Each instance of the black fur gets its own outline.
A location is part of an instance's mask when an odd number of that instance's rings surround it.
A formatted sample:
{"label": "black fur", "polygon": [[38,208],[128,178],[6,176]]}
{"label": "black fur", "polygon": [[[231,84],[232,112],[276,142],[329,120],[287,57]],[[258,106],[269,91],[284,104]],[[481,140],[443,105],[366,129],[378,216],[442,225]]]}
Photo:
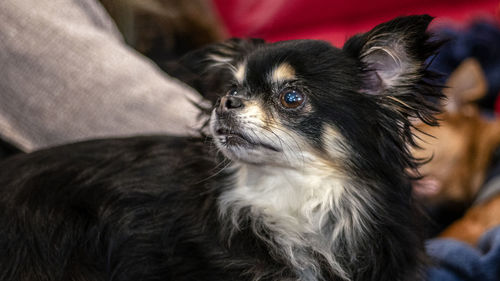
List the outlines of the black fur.
{"label": "black fur", "polygon": [[[164,280],[342,280],[319,252],[306,248],[321,267],[316,275],[303,275],[282,255],[274,233],[250,207],[242,209],[238,229],[220,212],[218,202],[220,195],[234,188],[237,169],[225,169],[232,161],[216,152],[210,139],[153,136],[124,139],[100,140],[58,147],[25,155],[16,156],[0,163],[0,280]],[[248,62],[247,80],[241,85],[231,80],[219,94],[236,87],[243,98],[264,101],[269,114],[278,115],[283,125],[281,129],[296,133],[308,142],[318,154],[326,155],[328,150],[324,137],[326,125],[334,125],[345,141],[342,145],[348,156],[338,169],[351,179],[349,194],[362,204],[363,211],[369,219],[362,228],[366,230],[354,244],[344,235],[335,244],[334,254],[350,280],[420,280],[424,256],[423,246],[411,192],[409,171],[419,166],[408,150],[413,143],[411,117],[434,125],[437,109],[431,100],[440,98],[439,87],[432,85],[433,75],[426,70],[425,59],[436,50],[436,44],[428,42],[427,26],[431,19],[427,16],[411,16],[397,19],[379,26],[370,32],[351,38],[341,51],[324,42],[304,40],[266,44],[260,41],[233,40],[200,51],[187,59],[202,62],[191,69],[230,76],[226,65],[217,65],[205,71],[206,65],[216,63],[209,58],[214,54],[231,58],[229,65],[235,66],[244,60]],[[383,81],[385,69],[373,63],[366,49],[373,37],[384,33],[389,37],[378,43],[404,54],[414,68],[401,70],[402,83],[393,85]],[[307,107],[289,111],[279,107],[274,97],[277,93],[275,87],[291,87],[307,94]],[[298,78],[283,86],[269,85],[264,74],[281,62],[288,62],[295,70]],[[326,230],[334,228],[339,218],[332,215],[325,226]],[[348,215],[351,205],[347,198],[341,199]],[[225,120],[232,129],[238,129],[238,123]],[[394,39],[400,39],[401,45],[390,45]]]}

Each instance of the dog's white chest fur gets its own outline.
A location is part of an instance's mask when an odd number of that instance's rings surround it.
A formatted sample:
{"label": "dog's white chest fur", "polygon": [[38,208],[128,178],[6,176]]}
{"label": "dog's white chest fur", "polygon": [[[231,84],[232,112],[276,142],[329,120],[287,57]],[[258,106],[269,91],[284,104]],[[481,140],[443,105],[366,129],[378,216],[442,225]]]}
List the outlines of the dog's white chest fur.
{"label": "dog's white chest fur", "polygon": [[[324,166],[314,165],[300,170],[287,168],[250,165],[242,164],[236,172],[236,182],[234,188],[226,192],[220,199],[221,211],[232,218],[234,223],[238,224],[239,212],[242,208],[249,207],[253,216],[260,217],[265,225],[273,234],[272,241],[289,260],[301,275],[300,280],[318,280],[319,266],[311,253],[313,251],[322,255],[331,266],[335,268],[340,276],[344,275],[342,268],[337,262],[333,250],[336,238],[340,235],[345,235],[346,225],[342,220],[345,215],[352,215],[345,211],[341,199],[345,196],[350,197],[345,187],[345,181],[338,172]],[[332,218],[339,223],[332,227]],[[257,235],[260,230],[254,229]]]}
{"label": "dog's white chest fur", "polygon": [[330,169],[308,168],[301,170],[277,167],[244,165],[238,169],[235,188],[224,196],[224,200],[240,205],[251,206],[252,210],[266,216],[267,219],[293,232],[317,232],[321,227],[323,216],[341,196],[344,189],[342,181]]}

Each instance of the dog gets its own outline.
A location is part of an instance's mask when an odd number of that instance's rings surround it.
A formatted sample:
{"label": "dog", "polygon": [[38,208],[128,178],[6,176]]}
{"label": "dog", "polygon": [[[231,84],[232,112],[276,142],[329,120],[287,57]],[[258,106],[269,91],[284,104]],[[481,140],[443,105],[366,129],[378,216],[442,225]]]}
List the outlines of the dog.
{"label": "dog", "polygon": [[430,212],[430,217],[438,224],[431,233],[437,234],[444,230],[439,236],[457,239],[475,245],[479,239],[486,231],[499,224],[500,196],[497,192],[493,192],[498,185],[493,182],[490,174],[496,170],[498,165],[498,155],[500,144],[500,119],[496,117],[486,117],[481,112],[476,102],[487,93],[487,81],[478,61],[471,57],[460,64],[450,76],[443,92],[447,98],[444,112],[438,116],[440,127],[433,127],[423,124],[417,124],[417,133],[419,149],[414,151],[414,157],[419,158],[432,157],[430,161],[419,167],[419,171],[424,177],[420,180],[414,182],[415,193]]}
{"label": "dog", "polygon": [[364,280],[420,280],[425,259],[418,209],[412,196],[410,171],[418,167],[419,161],[412,156],[411,148],[415,143],[411,125],[415,118],[434,125],[438,108],[434,101],[441,98],[441,87],[434,83],[436,76],[427,69],[426,59],[437,51],[440,42],[431,41],[427,28],[433,18],[424,15],[397,18],[374,27],[371,31],[351,37],[341,50],[324,41],[302,40],[267,43],[257,40],[231,40],[208,47],[196,53],[207,72],[230,73],[232,77],[210,115],[208,138],[160,136],[99,140],[67,145],[13,157],[0,164],[0,280]]}

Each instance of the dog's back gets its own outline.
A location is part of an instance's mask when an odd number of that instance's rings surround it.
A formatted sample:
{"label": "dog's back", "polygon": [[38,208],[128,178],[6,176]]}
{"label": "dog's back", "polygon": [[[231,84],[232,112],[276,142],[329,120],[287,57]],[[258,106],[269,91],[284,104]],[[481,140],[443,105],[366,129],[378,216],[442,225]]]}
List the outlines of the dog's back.
{"label": "dog's back", "polygon": [[[217,178],[216,171],[224,167],[218,166],[214,157],[208,158],[205,146],[197,140],[180,138],[150,137],[148,138],[120,139],[89,142],[46,150],[14,158],[0,165],[0,250],[1,280],[145,280],[143,276],[154,276],[160,280],[227,280],[210,270],[209,255],[217,255],[217,245],[210,244],[214,237],[202,237],[201,227],[213,228],[214,192],[209,185]],[[186,186],[189,182],[198,183],[199,190],[192,190]],[[189,258],[207,260],[205,264],[189,262]],[[175,260],[175,252],[182,252],[183,260]],[[199,248],[205,242],[206,249]]]}

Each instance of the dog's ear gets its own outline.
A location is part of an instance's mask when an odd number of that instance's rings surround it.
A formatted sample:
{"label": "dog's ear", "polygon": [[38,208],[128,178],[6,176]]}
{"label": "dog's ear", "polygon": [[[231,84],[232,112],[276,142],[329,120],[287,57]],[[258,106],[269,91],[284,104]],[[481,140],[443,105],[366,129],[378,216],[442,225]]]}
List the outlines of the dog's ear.
{"label": "dog's ear", "polygon": [[436,53],[441,42],[430,40],[430,35],[427,31],[428,25],[432,21],[432,17],[425,15],[400,17],[379,25],[366,33],[354,36],[346,42],[343,48],[345,52],[359,60],[363,84],[359,90],[363,93],[378,96],[382,102],[392,106],[406,117],[414,117],[433,124],[432,114],[438,112],[438,104],[441,97],[441,87],[435,85],[436,78],[435,74],[427,70],[427,60]]}
{"label": "dog's ear", "polygon": [[344,46],[344,50],[360,59],[363,65],[363,69],[365,73],[365,83],[363,90],[371,94],[382,94],[387,90],[407,84],[409,80],[412,82],[418,78],[420,70],[425,60],[430,54],[425,51],[427,42],[429,37],[426,30],[433,17],[424,14],[423,16],[416,16],[400,17],[379,25],[375,27],[370,31],[364,34],[358,35],[348,40]]}
{"label": "dog's ear", "polygon": [[461,63],[450,75],[446,83],[446,88],[442,90],[447,99],[445,106],[445,110],[449,112],[466,114],[471,111],[471,107],[476,107],[472,103],[483,97],[487,92],[488,86],[486,77],[478,60],[474,58],[468,58]]}
{"label": "dog's ear", "polygon": [[213,102],[219,97],[221,90],[227,82],[232,80],[233,74],[236,70],[236,65],[243,60],[245,56],[260,46],[265,44],[264,40],[258,39],[238,39],[234,38],[223,42],[212,44],[198,50],[189,53],[180,59],[178,68],[173,76],[178,77],[184,82],[193,87],[205,97]]}
{"label": "dog's ear", "polygon": [[229,68],[234,67],[239,62],[243,60],[246,55],[265,43],[265,41],[261,39],[246,39],[232,38],[220,43],[210,45],[196,52],[191,53],[189,57],[193,58],[195,57],[201,59],[198,61],[205,65],[201,67],[213,69],[215,67]]}

